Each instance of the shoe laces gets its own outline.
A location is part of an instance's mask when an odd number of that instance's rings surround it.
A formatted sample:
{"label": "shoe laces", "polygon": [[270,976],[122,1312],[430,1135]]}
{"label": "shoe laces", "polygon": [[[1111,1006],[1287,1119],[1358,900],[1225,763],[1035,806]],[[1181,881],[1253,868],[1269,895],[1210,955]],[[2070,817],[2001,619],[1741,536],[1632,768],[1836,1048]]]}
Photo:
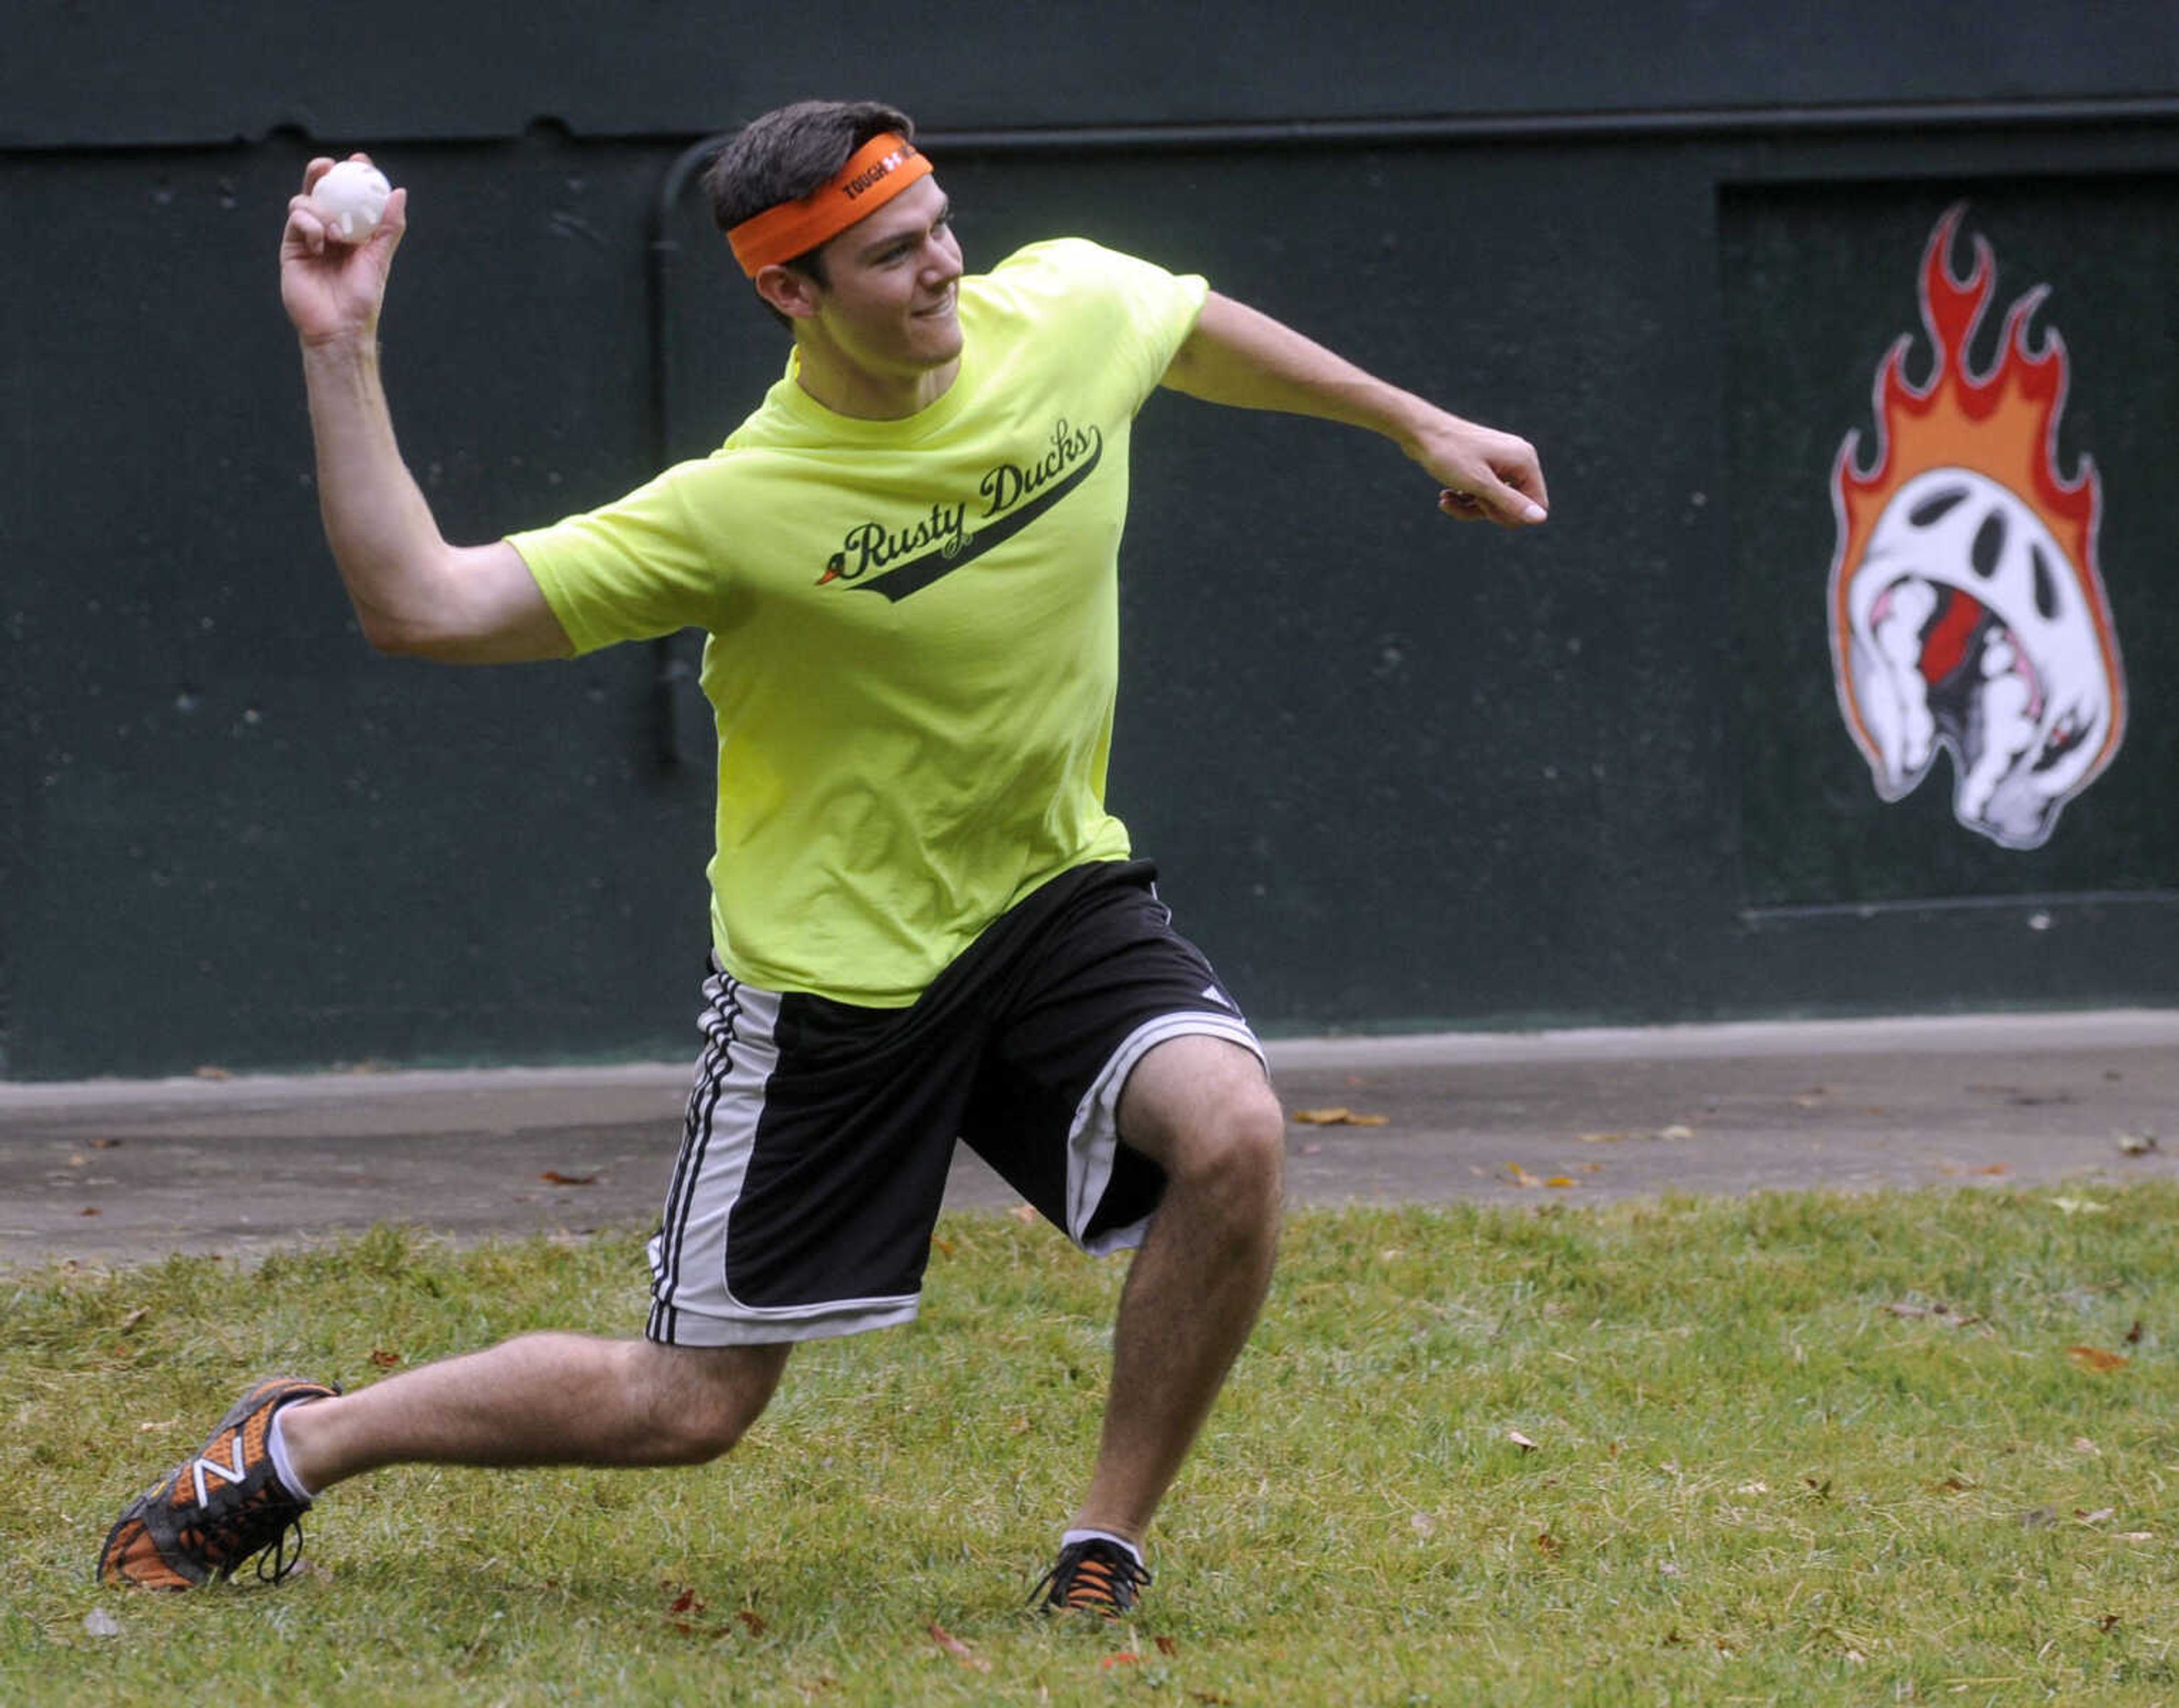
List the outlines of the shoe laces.
{"label": "shoe laces", "polygon": [[260,1582],[276,1584],[300,1565],[304,1540],[301,1518],[299,1513],[287,1522],[270,1546],[259,1551],[255,1559],[255,1572]]}
{"label": "shoe laces", "polygon": [[206,1514],[181,1533],[181,1542],[210,1563],[219,1576],[228,1577],[254,1556],[260,1581],[277,1583],[299,1566],[302,1551],[301,1508],[280,1495],[269,1492],[252,1504],[234,1503],[226,1510]]}
{"label": "shoe laces", "polygon": [[1092,1611],[1115,1617],[1136,1603],[1139,1590],[1152,1584],[1152,1574],[1128,1551],[1097,1537],[1064,1546],[1056,1563],[1031,1590],[1029,1600],[1033,1604],[1042,1595],[1046,1606],[1059,1611]]}

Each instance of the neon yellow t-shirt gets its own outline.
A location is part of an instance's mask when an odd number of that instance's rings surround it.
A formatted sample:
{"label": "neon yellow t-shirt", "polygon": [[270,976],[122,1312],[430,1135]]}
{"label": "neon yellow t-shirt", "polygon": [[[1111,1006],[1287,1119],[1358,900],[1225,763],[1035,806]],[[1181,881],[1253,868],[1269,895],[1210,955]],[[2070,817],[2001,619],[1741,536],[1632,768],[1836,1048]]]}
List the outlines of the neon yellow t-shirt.
{"label": "neon yellow t-shirt", "polygon": [[826,410],[788,374],[711,457],[678,465],[616,503],[511,539],[579,652],[693,626],[708,630],[702,675],[719,733],[716,850],[711,865],[713,947],[728,971],[752,984],[869,1006],[905,1006],[994,919],[1037,886],[1076,865],[1128,854],[1125,827],[1103,807],[1117,672],[1117,553],[1125,515],[1131,422],[1193,327],[1207,286],[1079,239],[1032,245],[959,288],[963,349],[956,380],[940,400],[904,420],[865,421]]}

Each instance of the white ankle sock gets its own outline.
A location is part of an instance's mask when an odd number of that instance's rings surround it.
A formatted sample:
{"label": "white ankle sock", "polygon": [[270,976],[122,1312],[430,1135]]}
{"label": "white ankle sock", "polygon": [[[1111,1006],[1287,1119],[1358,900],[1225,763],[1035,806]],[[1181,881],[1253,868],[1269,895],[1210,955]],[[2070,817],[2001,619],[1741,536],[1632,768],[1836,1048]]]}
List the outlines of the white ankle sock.
{"label": "white ankle sock", "polygon": [[295,1472],[288,1454],[284,1432],[285,1406],[274,1411],[267,1432],[267,1452],[277,1475],[290,1493],[306,1502],[315,1502],[319,1492],[307,1486]]}
{"label": "white ankle sock", "polygon": [[1123,1550],[1140,1567],[1145,1563],[1139,1547],[1133,1542],[1111,1532],[1092,1528],[1068,1530],[1062,1536],[1062,1547],[1094,1539],[1105,1540]]}

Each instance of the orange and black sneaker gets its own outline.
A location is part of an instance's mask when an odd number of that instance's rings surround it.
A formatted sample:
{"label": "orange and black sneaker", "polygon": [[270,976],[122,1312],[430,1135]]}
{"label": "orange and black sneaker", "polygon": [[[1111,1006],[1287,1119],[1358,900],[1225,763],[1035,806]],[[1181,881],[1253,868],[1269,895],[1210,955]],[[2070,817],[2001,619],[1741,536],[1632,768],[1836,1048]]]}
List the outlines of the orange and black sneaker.
{"label": "orange and black sneaker", "polygon": [[1043,1610],[1057,1612],[1088,1612],[1115,1620],[1137,1606],[1140,1589],[1151,1584],[1151,1575],[1130,1551],[1099,1536],[1064,1545],[1054,1566],[1029,1593],[1032,1602],[1043,1591]]}
{"label": "orange and black sneaker", "polygon": [[230,1409],[196,1457],[178,1467],[130,1504],[110,1531],[101,1553],[96,1577],[102,1583],[181,1590],[225,1579],[255,1556],[261,1578],[275,1582],[292,1570],[301,1557],[301,1516],[311,1502],[291,1492],[276,1475],[266,1440],[273,1414],[284,1403],[335,1395],[338,1387],[292,1378],[274,1378],[258,1383]]}

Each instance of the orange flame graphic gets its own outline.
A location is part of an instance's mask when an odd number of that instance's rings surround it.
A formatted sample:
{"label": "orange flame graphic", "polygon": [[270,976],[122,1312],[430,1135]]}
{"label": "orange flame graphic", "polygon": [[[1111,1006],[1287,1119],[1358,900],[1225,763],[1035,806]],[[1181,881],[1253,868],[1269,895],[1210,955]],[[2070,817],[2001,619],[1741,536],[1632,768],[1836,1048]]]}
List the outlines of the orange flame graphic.
{"label": "orange flame graphic", "polygon": [[2053,328],[2031,344],[2029,323],[2050,292],[2039,285],[2017,299],[2006,313],[1994,368],[1979,376],[1969,369],[1968,349],[1995,292],[1995,265],[1990,244],[1974,237],[1973,271],[1956,278],[1950,260],[1965,210],[1962,203],[1948,209],[1930,234],[1918,284],[1922,317],[1934,352],[1934,368],[1919,386],[1906,374],[1914,335],[1901,335],[1879,365],[1874,389],[1876,424],[1874,466],[1860,465],[1861,431],[1849,431],[1841,445],[1831,475],[1838,542],[1830,580],[1831,626],[1842,707],[1854,739],[1874,764],[1880,748],[1862,716],[1848,634],[1848,579],[1863,563],[1888,505],[1912,480],[1934,469],[1966,470],[2004,486],[2037,514],[2075,569],[2106,675],[2118,694],[2083,782],[2099,772],[2116,750],[2123,731],[2123,682],[2112,620],[2096,557],[2102,490],[2092,459],[2083,454],[2071,477],[2058,470],[2056,438],[2070,376],[2065,343]]}
{"label": "orange flame graphic", "polygon": [[1986,475],[2032,502],[2077,565],[2093,566],[2101,488],[2090,457],[2069,481],[2056,467],[2056,431],[2069,377],[2064,341],[2055,330],[2046,332],[2039,351],[2028,347],[2028,321],[2049,294],[2039,286],[2018,299],[2006,315],[1997,369],[1979,380],[1968,371],[1967,349],[1994,292],[1995,262],[1988,240],[1974,239],[1975,270],[1963,281],[1952,278],[1948,260],[1964,209],[1957,204],[1939,221],[1925,251],[1920,288],[1924,321],[1935,347],[1935,372],[1918,388],[1904,376],[1913,335],[1902,335],[1879,368],[1875,387],[1878,462],[1866,475],[1854,465],[1860,435],[1851,432],[1841,447],[1833,479],[1842,523],[1841,561],[1858,562],[1878,515],[1900,486],[1916,472],[1939,466],[1965,467]]}

